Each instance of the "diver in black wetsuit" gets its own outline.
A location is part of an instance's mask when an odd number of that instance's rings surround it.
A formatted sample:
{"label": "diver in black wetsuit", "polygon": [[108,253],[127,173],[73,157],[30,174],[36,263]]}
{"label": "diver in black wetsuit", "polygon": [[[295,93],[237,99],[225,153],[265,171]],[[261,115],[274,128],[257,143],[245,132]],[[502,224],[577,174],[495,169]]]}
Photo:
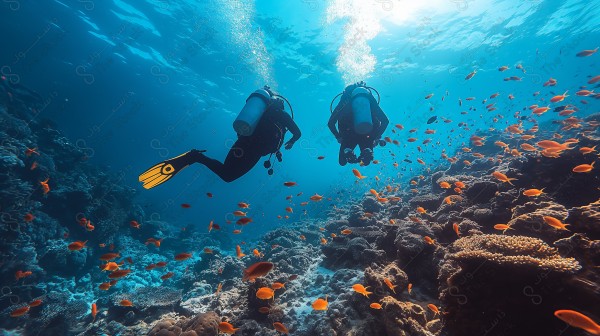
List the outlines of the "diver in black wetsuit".
{"label": "diver in black wetsuit", "polygon": [[[339,163],[342,167],[348,163],[356,163],[361,162],[367,166],[373,159],[373,148],[377,143],[386,143],[379,140],[389,124],[389,120],[386,115],[380,107],[378,102],[371,93],[372,88],[367,86],[365,82],[359,82],[346,87],[344,91],[337,96],[341,96],[340,101],[332,113],[328,123],[329,128],[340,144],[339,159]],[[359,97],[363,97],[362,111],[366,111],[362,116],[362,120],[358,120],[354,114],[357,113],[354,109],[361,110],[361,104],[355,104],[354,100]],[[358,145],[361,151],[358,159],[354,153],[354,148]],[[338,126],[336,129],[336,122]]]}
{"label": "diver in black wetsuit", "polygon": [[[258,99],[259,103],[264,102],[261,106],[258,114],[254,113],[249,119],[260,118],[254,128],[240,129],[237,141],[232,146],[224,162],[222,163],[203,154],[205,151],[193,149],[177,157],[162,162],[152,167],[140,175],[139,180],[144,183],[142,187],[149,189],[165,182],[187,166],[194,163],[200,163],[204,165],[220,177],[224,182],[231,182],[241,177],[254,167],[261,157],[270,154],[269,159],[263,163],[270,176],[273,172],[271,165],[271,157],[273,153],[281,163],[281,153],[279,149],[283,144],[285,135],[288,130],[293,134],[292,138],[284,144],[285,149],[291,149],[296,141],[301,137],[301,132],[291,116],[284,111],[284,97],[273,93],[266,85],[263,90],[257,90],[248,99],[241,116],[253,97]],[[263,94],[255,94],[259,91]]]}

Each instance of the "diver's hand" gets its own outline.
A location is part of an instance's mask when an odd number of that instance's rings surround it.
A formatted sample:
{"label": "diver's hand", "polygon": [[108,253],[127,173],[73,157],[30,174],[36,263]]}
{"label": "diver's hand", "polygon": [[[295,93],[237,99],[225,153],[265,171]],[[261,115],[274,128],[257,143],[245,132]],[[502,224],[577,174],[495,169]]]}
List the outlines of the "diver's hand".
{"label": "diver's hand", "polygon": [[285,147],[283,147],[287,150],[291,149],[293,146],[295,142],[294,142],[290,140],[291,141],[289,141],[285,143]]}

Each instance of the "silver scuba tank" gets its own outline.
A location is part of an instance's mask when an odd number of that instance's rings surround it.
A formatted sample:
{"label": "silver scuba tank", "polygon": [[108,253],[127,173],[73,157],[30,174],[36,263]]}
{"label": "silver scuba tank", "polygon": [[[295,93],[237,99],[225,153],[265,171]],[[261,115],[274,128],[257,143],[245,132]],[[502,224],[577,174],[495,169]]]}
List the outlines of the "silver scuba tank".
{"label": "silver scuba tank", "polygon": [[271,98],[271,94],[265,89],[259,89],[255,91],[247,98],[246,103],[233,123],[233,128],[239,135],[246,136],[252,135],[259,121],[266,110],[268,103]]}
{"label": "silver scuba tank", "polygon": [[372,118],[370,102],[369,97],[371,94],[367,88],[360,86],[355,88],[352,92],[351,97],[351,103],[353,115],[355,133],[363,135],[369,134],[373,128],[373,122]]}

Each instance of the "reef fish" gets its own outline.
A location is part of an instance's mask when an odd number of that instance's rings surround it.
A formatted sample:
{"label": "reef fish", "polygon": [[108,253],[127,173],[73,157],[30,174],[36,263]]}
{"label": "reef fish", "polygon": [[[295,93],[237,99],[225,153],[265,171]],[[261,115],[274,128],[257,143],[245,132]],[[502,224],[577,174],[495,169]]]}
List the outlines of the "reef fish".
{"label": "reef fish", "polygon": [[289,334],[289,332],[287,328],[280,322],[275,322],[274,324],[273,322],[273,327],[279,332],[283,333],[284,334]]}
{"label": "reef fish", "polygon": [[319,298],[312,303],[312,308],[315,310],[322,311],[327,310],[328,303],[327,299],[327,295],[324,299]]}
{"label": "reef fish", "polygon": [[352,289],[358,293],[359,293],[367,297],[368,299],[368,295],[372,294],[372,292],[368,292],[367,288],[360,284],[356,284],[352,286]]}
{"label": "reef fish", "polygon": [[227,322],[220,322],[218,325],[218,327],[219,331],[228,334],[234,334],[240,328],[234,328],[232,324]]}
{"label": "reef fish", "polygon": [[249,281],[253,282],[256,278],[264,276],[270,272],[274,268],[274,264],[270,262],[258,262],[246,268],[243,272],[243,276],[242,281]]}
{"label": "reef fish", "polygon": [[585,330],[585,331],[594,335],[600,335],[600,326],[587,316],[576,311],[570,310],[558,310],[554,312],[555,316],[565,322],[571,326]]}
{"label": "reef fish", "polygon": [[258,289],[256,293],[256,297],[263,300],[267,300],[273,298],[274,296],[274,290],[268,287],[262,287]]}

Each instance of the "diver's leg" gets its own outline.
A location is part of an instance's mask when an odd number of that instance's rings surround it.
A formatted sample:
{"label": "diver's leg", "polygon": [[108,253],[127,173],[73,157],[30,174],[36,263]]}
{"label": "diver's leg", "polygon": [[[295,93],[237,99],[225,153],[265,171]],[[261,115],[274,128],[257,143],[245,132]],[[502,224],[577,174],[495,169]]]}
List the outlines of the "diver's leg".
{"label": "diver's leg", "polygon": [[214,159],[208,157],[201,153],[196,156],[196,162],[203,164],[221,178],[224,182],[231,182],[241,177],[254,167],[260,159],[261,155],[256,146],[246,141],[242,142],[238,140],[231,148],[223,164],[222,163]]}
{"label": "diver's leg", "polygon": [[354,149],[357,145],[356,138],[351,135],[343,136],[343,139],[340,145],[339,160],[340,165],[343,166],[347,163],[354,163],[358,162],[356,157],[354,153]]}
{"label": "diver's leg", "polygon": [[361,152],[359,157],[359,161],[362,161],[364,165],[369,165],[373,159],[374,158],[373,151],[374,144],[372,138],[366,136],[361,139],[360,140],[358,144]]}

